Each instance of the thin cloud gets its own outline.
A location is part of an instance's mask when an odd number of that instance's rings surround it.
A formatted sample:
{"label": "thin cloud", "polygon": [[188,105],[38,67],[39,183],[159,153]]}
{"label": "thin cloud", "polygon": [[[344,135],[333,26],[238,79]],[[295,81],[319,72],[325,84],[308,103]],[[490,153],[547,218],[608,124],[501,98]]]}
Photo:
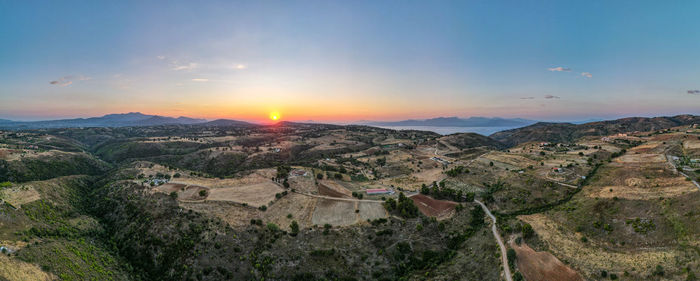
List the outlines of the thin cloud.
{"label": "thin cloud", "polygon": [[547,99],[558,99],[561,97],[557,96],[549,95],[545,95],[544,98]]}
{"label": "thin cloud", "polygon": [[243,64],[238,64],[234,66],[235,69],[242,70],[247,68],[247,65]]}
{"label": "thin cloud", "polygon": [[175,61],[171,64],[174,66],[170,69],[177,71],[184,70],[192,70],[198,68],[198,64],[196,63],[192,63],[180,64],[176,61]]}
{"label": "thin cloud", "polygon": [[526,100],[531,100],[536,98],[534,97],[522,97],[519,99]]}
{"label": "thin cloud", "polygon": [[197,82],[205,82],[209,81],[209,79],[203,78],[193,78],[192,81]]}
{"label": "thin cloud", "polygon": [[80,81],[89,80],[92,78],[87,76],[79,75],[68,75],[52,81],[48,82],[52,85],[55,85],[61,87],[69,86],[75,82]]}
{"label": "thin cloud", "polygon": [[555,67],[551,68],[548,68],[549,71],[556,72],[570,72],[571,70],[570,68],[562,67]]}
{"label": "thin cloud", "polygon": [[687,93],[693,95],[700,95],[700,90],[696,90],[698,89],[694,90],[688,90]]}
{"label": "thin cloud", "polygon": [[588,72],[582,72],[581,75],[582,76],[586,78],[592,78],[592,74]]}

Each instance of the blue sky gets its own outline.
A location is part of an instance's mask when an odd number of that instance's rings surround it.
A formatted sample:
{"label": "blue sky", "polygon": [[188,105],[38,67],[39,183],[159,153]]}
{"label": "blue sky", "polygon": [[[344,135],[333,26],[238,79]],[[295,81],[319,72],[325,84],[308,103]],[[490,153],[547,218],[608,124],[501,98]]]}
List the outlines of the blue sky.
{"label": "blue sky", "polygon": [[174,1],[0,1],[0,119],[38,119],[100,115],[109,113],[135,111],[162,115],[253,120],[266,119],[270,111],[279,111],[285,120],[337,120],[425,118],[439,116],[487,116],[520,117],[544,120],[563,120],[700,113],[700,67],[700,1]]}

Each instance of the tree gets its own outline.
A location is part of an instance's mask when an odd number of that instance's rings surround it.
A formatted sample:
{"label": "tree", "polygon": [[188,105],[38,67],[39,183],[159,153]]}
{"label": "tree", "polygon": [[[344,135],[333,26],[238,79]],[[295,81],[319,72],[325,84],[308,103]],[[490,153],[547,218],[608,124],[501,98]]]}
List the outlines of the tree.
{"label": "tree", "polygon": [[291,232],[290,232],[292,236],[296,236],[299,232],[299,226],[297,222],[298,221],[293,220],[290,225]]}
{"label": "tree", "polygon": [[316,173],[316,178],[320,180],[321,179],[323,179],[323,173],[322,172],[317,174]]}
{"label": "tree", "polygon": [[283,182],[283,186],[286,188],[289,188],[290,186],[290,185],[287,179],[285,178]]}
{"label": "tree", "polygon": [[534,231],[531,225],[527,223],[526,223],[522,225],[521,229],[523,237],[528,238],[533,236],[534,235]]}
{"label": "tree", "polygon": [[208,194],[207,190],[204,189],[199,191],[199,195],[200,197],[204,197],[207,196],[207,192]]}
{"label": "tree", "polygon": [[515,263],[517,256],[516,252],[514,249],[510,248],[507,251],[507,255],[508,263],[511,265]]}

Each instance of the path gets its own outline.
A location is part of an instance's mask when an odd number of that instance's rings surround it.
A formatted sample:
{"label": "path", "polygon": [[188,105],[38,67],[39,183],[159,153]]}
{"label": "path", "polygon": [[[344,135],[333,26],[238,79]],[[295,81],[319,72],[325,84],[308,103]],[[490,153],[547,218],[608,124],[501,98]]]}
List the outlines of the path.
{"label": "path", "polygon": [[496,218],[490,211],[482,202],[478,200],[473,200],[480,205],[493,222],[492,227],[492,231],[495,238],[500,247],[501,253],[502,262],[506,279],[508,281],[512,281],[512,277],[509,266],[507,258],[507,252],[505,246],[499,233],[497,229],[496,222]]}
{"label": "path", "polygon": [[296,191],[294,193],[311,197],[325,199],[342,201],[361,202],[369,202],[380,203],[384,203],[384,201],[382,200],[375,200],[363,199],[345,198],[333,197],[329,196],[317,195],[308,193],[304,193]]}
{"label": "path", "polygon": [[676,171],[682,175],[690,180],[694,185],[700,189],[700,184],[682,171],[677,168],[675,164],[671,158],[671,156],[666,154],[665,156],[668,163],[672,166],[674,171]]}

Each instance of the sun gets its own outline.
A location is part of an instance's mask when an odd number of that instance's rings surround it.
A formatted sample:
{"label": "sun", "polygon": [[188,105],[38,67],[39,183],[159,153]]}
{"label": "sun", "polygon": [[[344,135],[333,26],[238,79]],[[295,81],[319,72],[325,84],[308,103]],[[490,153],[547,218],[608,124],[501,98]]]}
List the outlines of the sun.
{"label": "sun", "polygon": [[270,119],[274,121],[276,121],[280,119],[280,115],[279,112],[271,112],[269,116]]}

